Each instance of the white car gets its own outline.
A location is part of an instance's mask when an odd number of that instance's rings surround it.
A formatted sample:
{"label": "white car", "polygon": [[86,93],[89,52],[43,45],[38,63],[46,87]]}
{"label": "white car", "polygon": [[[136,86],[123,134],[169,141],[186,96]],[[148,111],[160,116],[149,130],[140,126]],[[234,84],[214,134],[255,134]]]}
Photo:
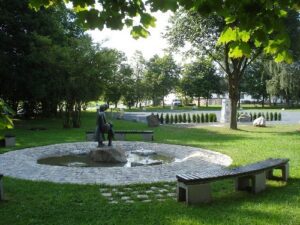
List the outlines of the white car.
{"label": "white car", "polygon": [[172,105],[175,106],[182,106],[182,104],[181,100],[177,99],[173,99],[175,100],[172,100]]}

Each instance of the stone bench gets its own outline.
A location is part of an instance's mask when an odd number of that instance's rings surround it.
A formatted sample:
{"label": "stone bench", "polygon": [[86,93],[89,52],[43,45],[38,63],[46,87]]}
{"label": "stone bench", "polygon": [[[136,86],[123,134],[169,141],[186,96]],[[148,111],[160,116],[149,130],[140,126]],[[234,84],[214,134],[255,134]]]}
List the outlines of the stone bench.
{"label": "stone bench", "polygon": [[4,175],[0,174],[0,201],[3,200],[4,200],[4,195],[3,184],[3,180],[2,182],[3,178],[3,176]]}
{"label": "stone bench", "polygon": [[153,141],[154,139],[154,132],[151,130],[117,130],[113,132],[115,133],[114,134],[115,140],[125,140],[126,135],[129,134],[140,134],[142,137],[144,141]]}
{"label": "stone bench", "polygon": [[[234,178],[235,182],[236,190],[249,191],[253,193],[257,193],[264,190],[266,187],[266,179],[287,181],[289,174],[289,159],[273,159],[271,158],[266,160],[244,166],[239,167],[231,169],[226,168],[222,169],[219,169],[207,172],[207,171],[191,173],[187,174],[181,174],[176,176],[177,180],[177,201],[185,201],[187,205],[194,204],[206,202],[210,202],[212,200],[211,193],[210,183],[214,181],[230,178]],[[281,177],[275,177],[272,172],[277,169],[281,170]]]}

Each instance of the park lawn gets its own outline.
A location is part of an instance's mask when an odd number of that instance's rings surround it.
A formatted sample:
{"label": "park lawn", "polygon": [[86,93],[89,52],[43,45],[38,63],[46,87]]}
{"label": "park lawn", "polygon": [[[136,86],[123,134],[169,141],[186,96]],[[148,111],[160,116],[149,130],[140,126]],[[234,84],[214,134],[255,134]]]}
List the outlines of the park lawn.
{"label": "park lawn", "polygon": [[[271,157],[285,157],[290,158],[290,178],[287,185],[282,182],[268,182],[267,190],[256,195],[240,192],[234,192],[234,186],[233,181],[229,180],[213,183],[213,189],[214,201],[209,204],[201,204],[196,206],[188,207],[173,200],[162,202],[154,201],[150,203],[143,203],[139,202],[132,204],[121,203],[117,204],[110,204],[100,195],[99,190],[100,185],[83,185],[57,184],[46,182],[34,182],[5,177],[4,180],[6,200],[0,203],[0,225],[34,224],[39,225],[49,225],[58,224],[62,225],[129,224],[162,224],[166,225],[181,224],[226,224],[230,225],[253,224],[287,224],[300,225],[300,138],[299,125],[281,126],[273,126],[265,128],[256,128],[249,126],[239,126],[240,130],[234,131],[224,128],[210,127],[206,126],[199,128],[178,128],[171,126],[162,126],[155,129],[155,142],[195,146],[222,152],[232,157],[234,166],[241,165]],[[54,119],[16,122],[16,129],[10,132],[17,135],[17,146],[9,149],[0,148],[0,152],[34,146],[65,142],[84,141],[84,131],[95,129],[95,113],[85,113],[82,118],[83,124],[82,128],[65,130],[61,128],[61,121]],[[116,129],[148,129],[145,124],[116,120],[114,124]],[[152,184],[129,185],[136,189],[147,190]],[[40,131],[29,131],[33,127],[44,127],[48,130]],[[133,136],[132,140],[139,140],[138,136]],[[164,185],[160,183],[156,186]]]}

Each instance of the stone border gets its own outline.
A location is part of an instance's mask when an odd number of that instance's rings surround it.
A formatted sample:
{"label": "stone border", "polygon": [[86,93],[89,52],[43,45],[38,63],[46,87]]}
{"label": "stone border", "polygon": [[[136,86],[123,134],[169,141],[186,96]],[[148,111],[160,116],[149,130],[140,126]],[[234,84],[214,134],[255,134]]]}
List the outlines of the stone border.
{"label": "stone border", "polygon": [[230,157],[220,153],[193,147],[145,142],[135,142],[115,141],[113,145],[119,145],[124,149],[136,150],[141,149],[150,149],[156,151],[157,153],[175,157],[180,160],[171,163],[153,166],[147,166],[126,168],[122,167],[104,167],[100,168],[94,167],[68,167],[37,164],[37,159],[53,156],[64,155],[72,153],[75,154],[85,153],[96,147],[96,142],[84,142],[60,144],[29,148],[10,152],[4,154],[0,154],[0,172],[7,176],[28,180],[49,181],[57,183],[97,184],[117,185],[121,185],[139,183],[147,183],[169,181],[167,182],[176,181],[176,174],[217,169],[221,167],[228,166],[233,162]]}

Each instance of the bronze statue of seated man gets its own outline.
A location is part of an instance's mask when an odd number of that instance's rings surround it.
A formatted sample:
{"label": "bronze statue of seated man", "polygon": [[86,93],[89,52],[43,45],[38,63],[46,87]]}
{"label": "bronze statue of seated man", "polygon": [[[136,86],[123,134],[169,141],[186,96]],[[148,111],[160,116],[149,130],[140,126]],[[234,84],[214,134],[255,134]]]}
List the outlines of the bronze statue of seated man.
{"label": "bronze statue of seated man", "polygon": [[112,140],[114,136],[114,133],[112,127],[114,126],[110,123],[107,123],[105,115],[105,110],[109,109],[107,104],[103,104],[105,105],[101,105],[98,111],[97,115],[97,119],[96,136],[96,141],[98,141],[98,147],[100,147],[104,146],[103,140],[104,142],[105,140],[105,133],[107,133],[108,145],[108,146],[112,146]]}

